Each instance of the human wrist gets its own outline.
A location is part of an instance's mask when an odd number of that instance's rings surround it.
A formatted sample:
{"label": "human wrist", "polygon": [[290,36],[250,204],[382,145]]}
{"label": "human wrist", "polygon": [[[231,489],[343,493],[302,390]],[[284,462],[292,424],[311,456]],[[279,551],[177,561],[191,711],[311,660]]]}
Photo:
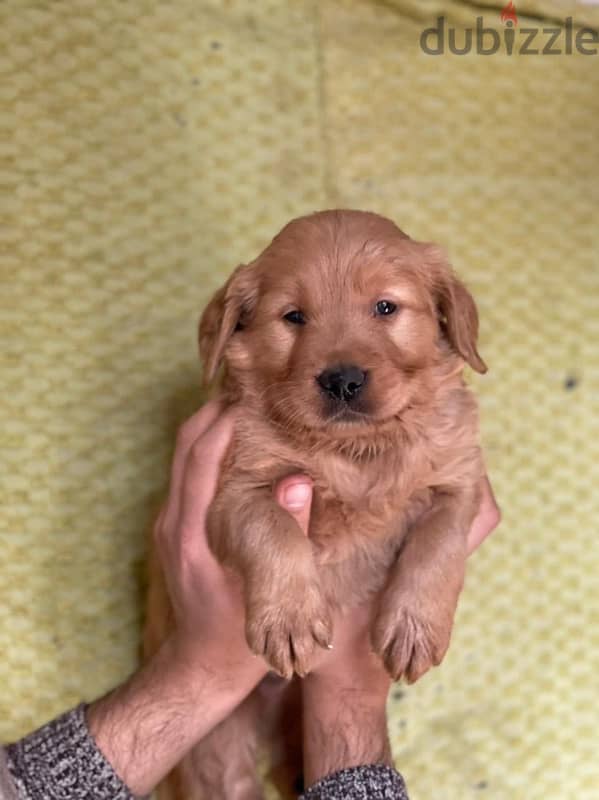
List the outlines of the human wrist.
{"label": "human wrist", "polygon": [[356,683],[352,685],[345,681],[336,685],[330,674],[311,674],[303,681],[304,759],[304,773],[306,785],[310,785],[336,771],[364,764],[392,764],[386,721],[386,701],[387,691],[382,689],[382,682],[373,687]]}
{"label": "human wrist", "polygon": [[194,702],[198,695],[205,694],[208,683],[212,692],[232,693],[237,695],[245,690],[249,691],[269,671],[265,661],[251,652],[244,639],[237,641],[241,637],[233,636],[225,643],[221,635],[216,639],[201,635],[181,635],[176,633],[163,643],[161,651],[164,661],[169,664],[173,682],[181,688],[181,683],[185,682],[187,702]]}
{"label": "human wrist", "polygon": [[175,636],[166,640],[158,652],[124,684],[105,697],[90,705],[87,711],[87,721],[92,737],[117,774],[135,795],[144,795],[150,792],[191,747],[229,714],[250,692],[266,671],[266,666],[260,658],[241,663],[236,659],[222,659],[214,646],[207,642],[205,648],[191,646],[189,642]]}
{"label": "human wrist", "polygon": [[320,662],[305,679],[306,685],[310,687],[312,692],[320,695],[325,700],[347,691],[359,693],[363,701],[385,706],[391,680],[380,659],[371,649],[369,642],[349,645],[343,641],[334,643],[333,649],[325,654]]}

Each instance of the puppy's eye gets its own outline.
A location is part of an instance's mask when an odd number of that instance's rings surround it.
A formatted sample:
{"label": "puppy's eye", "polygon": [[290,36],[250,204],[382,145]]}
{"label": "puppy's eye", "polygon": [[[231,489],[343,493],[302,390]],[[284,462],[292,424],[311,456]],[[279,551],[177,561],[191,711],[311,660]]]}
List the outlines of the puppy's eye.
{"label": "puppy's eye", "polygon": [[391,301],[385,300],[381,300],[376,303],[375,310],[376,315],[390,315],[394,313],[397,309],[397,305]]}
{"label": "puppy's eye", "polygon": [[283,318],[287,321],[293,324],[300,325],[304,325],[306,321],[304,314],[298,310],[293,310],[285,314]]}

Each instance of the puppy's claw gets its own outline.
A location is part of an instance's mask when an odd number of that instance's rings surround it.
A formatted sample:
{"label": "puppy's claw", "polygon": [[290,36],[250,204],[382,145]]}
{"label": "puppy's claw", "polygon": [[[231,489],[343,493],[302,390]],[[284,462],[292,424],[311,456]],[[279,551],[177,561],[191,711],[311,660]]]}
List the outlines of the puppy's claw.
{"label": "puppy's claw", "polygon": [[294,672],[301,676],[305,675],[309,672],[315,648],[319,646],[326,648],[331,648],[328,638],[321,636],[319,642],[312,629],[302,631],[300,627],[297,633],[293,633],[285,625],[274,625],[263,632],[258,625],[249,625],[246,632],[247,641],[250,648],[253,652],[264,657],[265,659],[280,676],[287,679],[291,678]]}
{"label": "puppy's claw", "polygon": [[[326,604],[315,582],[310,581],[303,587],[293,592],[286,591],[285,587],[274,586],[271,594],[257,598],[249,597],[246,624],[246,636],[250,649],[262,655],[278,674],[289,679],[295,671],[301,677],[310,671],[316,647],[328,648],[332,634],[332,625]],[[302,597],[304,602],[297,602],[296,597]]]}
{"label": "puppy's claw", "polygon": [[312,629],[312,635],[317,644],[324,649],[332,649],[331,638],[332,633],[329,624],[319,620],[314,625]]}

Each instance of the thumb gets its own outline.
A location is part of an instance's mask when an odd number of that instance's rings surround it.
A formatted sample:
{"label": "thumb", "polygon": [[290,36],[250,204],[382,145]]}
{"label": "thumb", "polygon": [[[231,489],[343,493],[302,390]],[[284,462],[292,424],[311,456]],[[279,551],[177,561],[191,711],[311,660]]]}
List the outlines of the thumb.
{"label": "thumb", "polygon": [[308,531],[312,497],[312,481],[306,476],[300,474],[286,477],[278,483],[275,492],[276,499],[280,506],[290,513],[299,525],[305,535],[308,535]]}

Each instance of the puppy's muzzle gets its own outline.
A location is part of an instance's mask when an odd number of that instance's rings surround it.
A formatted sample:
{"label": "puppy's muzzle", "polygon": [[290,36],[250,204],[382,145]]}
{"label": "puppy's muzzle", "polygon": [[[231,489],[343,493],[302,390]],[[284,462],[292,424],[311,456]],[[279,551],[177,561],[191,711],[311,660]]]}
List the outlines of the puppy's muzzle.
{"label": "puppy's muzzle", "polygon": [[359,396],[366,382],[368,374],[355,365],[339,365],[325,370],[316,378],[316,379],[322,391],[328,396],[343,402],[350,403]]}

